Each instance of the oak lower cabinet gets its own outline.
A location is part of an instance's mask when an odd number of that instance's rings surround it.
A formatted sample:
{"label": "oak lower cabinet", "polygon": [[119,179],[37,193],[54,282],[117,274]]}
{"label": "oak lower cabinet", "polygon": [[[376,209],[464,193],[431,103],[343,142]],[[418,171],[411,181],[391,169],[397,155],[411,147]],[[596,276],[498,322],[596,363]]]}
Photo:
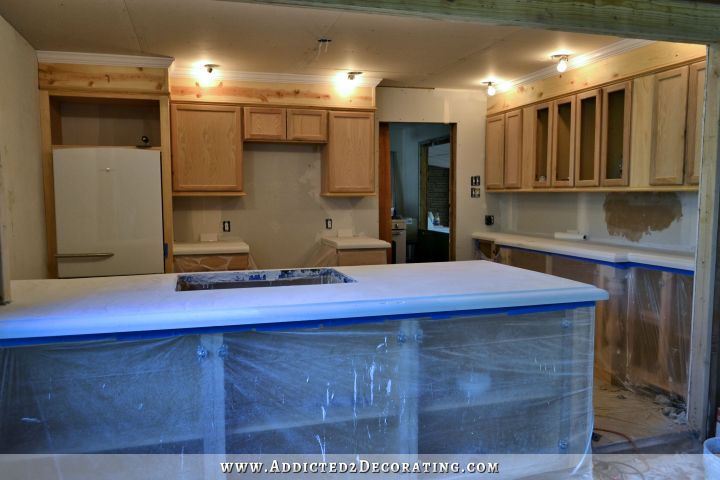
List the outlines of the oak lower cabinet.
{"label": "oak lower cabinet", "polygon": [[328,113],[328,142],[323,152],[322,167],[322,195],[329,196],[359,196],[375,194],[374,130],[374,114],[370,112],[355,112],[333,111]]}
{"label": "oak lower cabinet", "polygon": [[242,153],[242,108],[233,106],[173,104],[171,108],[173,191],[180,194],[191,192],[226,192],[230,194],[242,194],[243,186]]}
{"label": "oak lower cabinet", "polygon": [[219,271],[224,271],[247,270],[249,267],[249,255],[246,253],[236,253],[234,254],[209,254],[187,255],[174,255],[173,259],[174,273],[180,273]]}

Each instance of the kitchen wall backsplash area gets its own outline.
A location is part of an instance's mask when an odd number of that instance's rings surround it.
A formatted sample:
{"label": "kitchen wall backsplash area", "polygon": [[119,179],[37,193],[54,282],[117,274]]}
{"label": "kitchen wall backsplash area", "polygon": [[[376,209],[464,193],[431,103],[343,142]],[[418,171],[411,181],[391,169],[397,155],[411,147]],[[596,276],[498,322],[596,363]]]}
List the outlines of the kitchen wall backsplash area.
{"label": "kitchen wall backsplash area", "polygon": [[[249,244],[251,255],[259,268],[276,268],[308,266],[318,256],[321,236],[336,235],[339,230],[351,230],[356,234],[378,237],[377,197],[324,197],[320,196],[322,147],[317,145],[246,143],[244,147],[244,189],[248,196],[241,197],[175,197],[173,201],[175,242],[197,242],[201,233],[219,233],[221,239],[241,239]],[[222,233],[222,221],[230,221],[230,232]],[[326,218],[332,218],[332,230],[325,229]]]}

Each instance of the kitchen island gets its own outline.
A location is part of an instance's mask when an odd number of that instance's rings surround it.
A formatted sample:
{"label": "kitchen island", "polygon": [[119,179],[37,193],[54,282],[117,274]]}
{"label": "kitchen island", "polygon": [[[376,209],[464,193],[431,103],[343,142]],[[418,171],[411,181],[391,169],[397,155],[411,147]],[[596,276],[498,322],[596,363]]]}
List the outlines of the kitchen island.
{"label": "kitchen island", "polygon": [[[174,274],[63,280],[13,281],[13,303],[0,308],[0,355],[3,366],[0,406],[1,453],[233,453],[374,454],[586,453],[592,428],[593,325],[595,302],[607,299],[606,292],[590,285],[483,261],[364,266],[305,271],[229,272],[180,276]],[[264,282],[260,288],[249,288],[242,282]]]}

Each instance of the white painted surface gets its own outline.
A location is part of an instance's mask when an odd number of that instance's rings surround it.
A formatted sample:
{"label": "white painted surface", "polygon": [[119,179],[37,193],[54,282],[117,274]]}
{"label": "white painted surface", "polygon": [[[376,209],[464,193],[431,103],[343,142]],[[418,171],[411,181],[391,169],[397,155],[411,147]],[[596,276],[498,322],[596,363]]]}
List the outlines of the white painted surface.
{"label": "white painted surface", "polygon": [[606,292],[591,285],[484,261],[341,267],[337,270],[355,279],[356,283],[176,292],[176,274],[58,280],[13,281],[14,303],[0,309],[0,339],[7,339],[190,328],[332,319],[555,304],[604,300],[609,297]]}
{"label": "white painted surface", "polygon": [[[480,198],[470,198],[470,177],[474,175],[484,175],[484,163],[485,153],[484,144],[487,94],[483,91],[455,90],[436,89],[432,90],[418,89],[386,88],[381,87],[376,90],[377,104],[376,118],[381,122],[410,122],[457,123],[456,214],[456,260],[467,260],[473,258],[472,232],[485,230],[483,216],[489,210],[496,211],[495,207],[497,200],[485,195],[484,190]],[[408,236],[412,227],[408,226]]]}
{"label": "white painted surface", "polygon": [[352,237],[323,237],[322,242],[339,250],[354,249],[377,249],[390,248],[391,244],[382,240],[365,236],[356,236]]}
{"label": "white painted surface", "polygon": [[222,254],[244,254],[249,253],[250,249],[248,244],[242,241],[213,241],[211,242],[174,243],[173,250],[175,255],[191,255]]}
{"label": "white painted surface", "polygon": [[[577,231],[586,233],[591,241],[633,248],[649,248],[671,250],[694,254],[697,243],[698,207],[698,194],[694,192],[676,192],[679,199],[682,215],[663,230],[646,232],[638,241],[632,241],[622,236],[611,234],[608,229],[604,204],[608,194],[583,192],[579,193],[565,192],[561,193],[502,193],[489,195],[497,202],[497,207],[488,213],[496,214],[496,227],[483,227],[482,230],[499,231],[524,235],[552,235],[557,231]],[[653,194],[637,194],[641,200],[645,195],[649,200]],[[648,200],[648,208],[653,208],[653,204]]]}
{"label": "white painted surface", "polygon": [[37,62],[34,49],[0,16],[0,98],[0,170],[6,190],[0,194],[0,202],[9,219],[6,233],[8,244],[8,251],[3,258],[9,258],[11,279],[47,278],[47,268],[41,156]]}
{"label": "white painted surface", "polygon": [[583,241],[555,240],[557,239],[522,235],[487,232],[477,232],[473,234],[473,239],[478,239],[492,241],[499,245],[572,256],[614,263],[639,263],[654,266],[694,271],[695,262],[694,255],[686,254],[681,252],[622,247]]}

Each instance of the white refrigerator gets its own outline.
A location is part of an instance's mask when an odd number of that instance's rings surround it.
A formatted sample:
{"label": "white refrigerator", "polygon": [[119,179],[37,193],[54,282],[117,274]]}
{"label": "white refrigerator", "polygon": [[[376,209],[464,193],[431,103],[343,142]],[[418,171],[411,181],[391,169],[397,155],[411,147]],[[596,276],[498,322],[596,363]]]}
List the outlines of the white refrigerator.
{"label": "white refrigerator", "polygon": [[58,276],[64,278],[164,273],[164,246],[163,241],[160,151],[125,147],[55,147],[53,151],[53,159]]}

